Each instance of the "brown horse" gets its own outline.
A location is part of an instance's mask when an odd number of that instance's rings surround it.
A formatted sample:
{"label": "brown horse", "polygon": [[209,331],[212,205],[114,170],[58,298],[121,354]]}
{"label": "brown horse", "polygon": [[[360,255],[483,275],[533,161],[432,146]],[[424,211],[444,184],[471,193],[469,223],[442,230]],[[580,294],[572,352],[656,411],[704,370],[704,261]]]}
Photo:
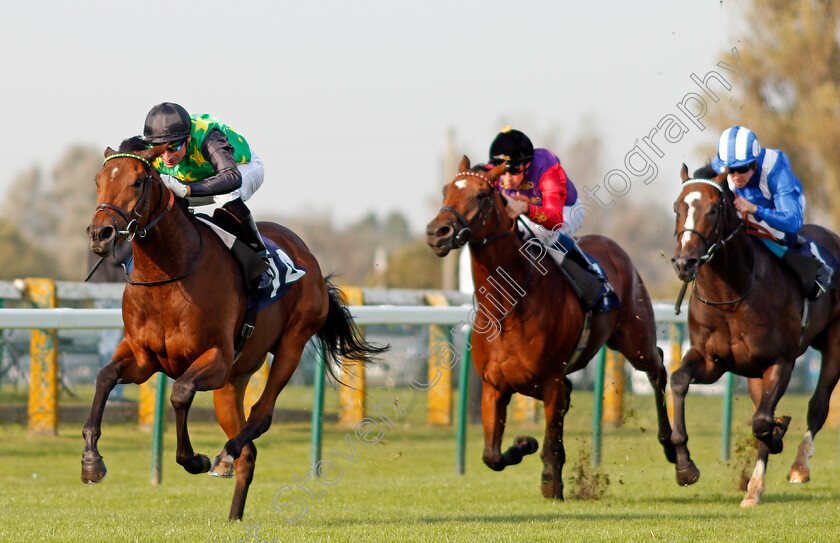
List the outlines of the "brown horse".
{"label": "brown horse", "polygon": [[476,288],[476,301],[471,350],[476,369],[483,381],[482,412],[485,442],[483,460],[493,470],[500,471],[539,449],[537,440],[530,436],[519,436],[505,453],[500,452],[507,407],[513,393],[517,392],[543,401],[546,421],[543,451],[542,493],[546,498],[563,499],[562,469],[565,459],[563,440],[564,417],[569,407],[572,384],[566,375],[583,368],[604,344],[623,353],[634,368],[646,372],[654,391],[659,426],[658,437],[670,462],[675,460],[665,402],[666,371],[663,365],[661,351],[657,348],[653,309],[646,289],[627,254],[610,239],[600,236],[583,236],[579,245],[600,262],[620,300],[622,308],[593,315],[588,330],[586,314],[569,284],[553,262],[541,262],[545,248],[524,242],[513,232],[514,223],[504,212],[504,200],[495,187],[504,165],[489,171],[482,167],[470,170],[469,160],[464,156],[455,179],[444,188],[443,207],[426,228],[427,242],[437,256],[443,256],[469,242],[471,251],[473,280]]}
{"label": "brown horse", "polygon": [[[677,245],[672,262],[679,278],[686,282],[695,280],[689,307],[689,327],[691,347],[683,357],[681,367],[671,375],[671,384],[674,401],[674,426],[673,441],[677,451],[676,481],[683,486],[693,484],[701,475],[688,453],[684,402],[690,383],[707,384],[715,382],[727,371],[749,378],[749,389],[755,408],[752,423],[753,434],[760,441],[757,462],[741,505],[745,507],[757,505],[764,490],[764,478],[769,453],[780,453],[790,417],[775,418],[774,411],[788,384],[796,359],[811,345],[822,353],[822,367],[816,389],[809,403],[808,428],[789,474],[790,482],[805,482],[809,480],[808,458],[814,453],[813,439],[824,423],[827,415],[830,395],[840,376],[840,308],[836,286],[810,305],[810,316],[806,328],[802,329],[805,299],[796,277],[761,241],[747,234],[733,204],[733,195],[726,181],[726,172],[713,178],[690,178],[684,164],[681,171],[682,189],[675,203]],[[831,250],[834,255],[840,254],[840,238],[822,227],[806,224],[800,232]],[[705,176],[713,177],[715,172],[705,169]]]}
{"label": "brown horse", "polygon": [[[252,335],[234,359],[235,338],[242,327],[247,304],[241,270],[216,234],[187,211],[185,201],[176,200],[150,163],[163,152],[163,145],[148,149],[139,137],[124,141],[118,154],[108,147],[103,167],[96,177],[98,207],[87,230],[92,251],[102,257],[108,256],[126,235],[133,245],[134,266],[123,296],[124,337],[108,365],[99,372],[91,412],[82,432],[86,442],[82,462],[82,481],[97,484],[107,473],[97,447],[103,412],[108,395],[117,383],[143,383],[158,371],[174,379],[170,398],[176,415],[177,443],[176,461],[189,472],[231,477],[235,469],[236,482],[229,519],[241,519],[254,470],[257,449],[252,441],[269,429],[277,396],[295,371],[307,341],[315,334],[322,340],[331,363],[326,367],[333,376],[343,357],[365,361],[384,349],[369,345],[359,336],[339,290],[321,275],[319,264],[296,234],[274,223],[260,223],[260,231],[277,243],[306,274],[291,285],[284,297],[258,313]],[[213,390],[216,416],[228,439],[212,466],[207,456],[193,452],[187,429],[187,415],[196,391]],[[246,420],[242,404],[249,377],[260,367],[268,351],[275,354],[265,389]]]}

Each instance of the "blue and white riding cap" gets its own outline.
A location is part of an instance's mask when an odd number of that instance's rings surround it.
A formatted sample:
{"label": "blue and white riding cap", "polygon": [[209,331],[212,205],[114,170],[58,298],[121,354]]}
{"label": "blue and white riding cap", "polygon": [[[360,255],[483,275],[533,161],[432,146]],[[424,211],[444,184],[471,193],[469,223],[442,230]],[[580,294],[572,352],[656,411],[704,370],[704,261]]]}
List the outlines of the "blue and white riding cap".
{"label": "blue and white riding cap", "polygon": [[717,156],[711,162],[712,167],[720,173],[728,168],[736,168],[747,165],[757,160],[761,152],[761,147],[755,134],[746,127],[734,126],[723,131],[719,139]]}

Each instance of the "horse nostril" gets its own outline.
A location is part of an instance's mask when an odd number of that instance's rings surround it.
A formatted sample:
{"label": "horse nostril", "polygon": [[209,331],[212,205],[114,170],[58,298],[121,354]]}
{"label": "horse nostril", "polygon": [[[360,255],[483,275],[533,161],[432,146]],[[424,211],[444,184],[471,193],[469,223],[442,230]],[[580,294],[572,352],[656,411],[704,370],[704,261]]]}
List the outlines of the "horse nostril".
{"label": "horse nostril", "polygon": [[114,228],[110,226],[106,226],[100,230],[100,234],[99,239],[103,241],[109,241],[115,236],[115,232]]}
{"label": "horse nostril", "polygon": [[434,233],[438,238],[442,238],[451,237],[454,230],[451,225],[443,225]]}

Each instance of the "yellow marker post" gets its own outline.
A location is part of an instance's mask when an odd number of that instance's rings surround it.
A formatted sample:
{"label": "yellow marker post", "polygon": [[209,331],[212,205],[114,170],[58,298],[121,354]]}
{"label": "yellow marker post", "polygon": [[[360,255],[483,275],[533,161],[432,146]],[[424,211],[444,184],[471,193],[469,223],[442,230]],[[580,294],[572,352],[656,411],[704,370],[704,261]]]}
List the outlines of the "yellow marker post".
{"label": "yellow marker post", "polygon": [[[56,330],[32,330],[31,347],[31,374],[28,410],[28,427],[30,435],[57,435],[58,419],[58,342]],[[24,281],[26,298],[37,308],[46,308],[51,309],[56,307],[56,292],[54,282],[50,279],[27,279]]]}
{"label": "yellow marker post", "polygon": [[670,324],[671,348],[671,361],[670,366],[667,370],[668,378],[667,394],[666,398],[667,404],[667,411],[669,419],[673,421],[673,397],[670,385],[670,375],[681,366],[683,336],[682,325],[675,323]]}
{"label": "yellow marker post", "polygon": [[[429,325],[429,346],[428,383],[433,384],[428,390],[428,401],[427,422],[432,425],[443,426],[452,426],[452,372],[454,349],[451,345],[449,335],[442,325]],[[442,292],[427,292],[424,299],[428,305],[439,307],[449,306],[448,301]]]}
{"label": "yellow marker post", "polygon": [[138,422],[138,429],[143,432],[152,432],[154,426],[155,416],[156,392],[156,387],[157,379],[155,374],[147,381],[139,385]]}
{"label": "yellow marker post", "polygon": [[[343,382],[350,387],[340,387],[340,393],[339,423],[344,426],[355,426],[365,416],[365,399],[364,366],[362,362],[345,360],[344,365],[346,370],[342,378]],[[357,287],[341,287],[348,305],[363,305],[363,299],[362,290]],[[360,326],[360,332],[364,334],[364,328]]]}
{"label": "yellow marker post", "polygon": [[623,401],[625,386],[625,378],[623,370],[624,362],[623,356],[611,349],[607,349],[606,358],[604,388],[604,405],[603,420],[604,424],[614,427],[621,427],[623,416]]}
{"label": "yellow marker post", "polygon": [[514,409],[513,416],[514,420],[521,421],[536,421],[536,402],[534,398],[516,393],[513,397]]}
{"label": "yellow marker post", "polygon": [[251,408],[259,399],[264,390],[267,383],[270,367],[270,355],[266,355],[263,363],[260,367],[251,377],[246,388],[244,400],[244,410],[246,418],[249,416]]}

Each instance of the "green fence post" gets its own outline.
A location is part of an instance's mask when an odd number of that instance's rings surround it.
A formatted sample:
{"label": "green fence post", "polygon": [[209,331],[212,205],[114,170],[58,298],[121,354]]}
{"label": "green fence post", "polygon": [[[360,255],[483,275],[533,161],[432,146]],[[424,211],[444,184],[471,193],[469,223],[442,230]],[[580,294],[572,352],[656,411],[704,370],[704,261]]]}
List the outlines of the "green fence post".
{"label": "green fence post", "polygon": [[157,486],[161,484],[162,480],[162,459],[163,439],[164,417],[164,407],[167,377],[162,373],[158,373],[158,377],[156,393],[154,424],[153,423],[151,474],[151,484]]}
{"label": "green fence post", "polygon": [[322,458],[322,419],[324,400],[325,366],[325,362],[324,347],[319,339],[317,343],[314,374],[313,403],[312,417],[310,465],[310,470],[313,476],[317,476],[317,467]]}
{"label": "green fence post", "polygon": [[605,373],[606,353],[606,348],[605,346],[600,349],[596,370],[596,375],[593,390],[593,407],[592,440],[591,464],[594,468],[600,466],[601,460],[602,417],[603,415],[603,397]]}
{"label": "green fence post", "polygon": [[731,372],[727,372],[724,377],[723,412],[721,444],[721,461],[726,463],[730,458],[731,438],[732,409],[734,376]]}
{"label": "green fence post", "polygon": [[471,362],[470,348],[471,332],[471,327],[468,327],[465,337],[465,341],[459,374],[459,389],[457,411],[455,473],[462,476],[465,472],[465,460],[467,417],[469,371]]}

